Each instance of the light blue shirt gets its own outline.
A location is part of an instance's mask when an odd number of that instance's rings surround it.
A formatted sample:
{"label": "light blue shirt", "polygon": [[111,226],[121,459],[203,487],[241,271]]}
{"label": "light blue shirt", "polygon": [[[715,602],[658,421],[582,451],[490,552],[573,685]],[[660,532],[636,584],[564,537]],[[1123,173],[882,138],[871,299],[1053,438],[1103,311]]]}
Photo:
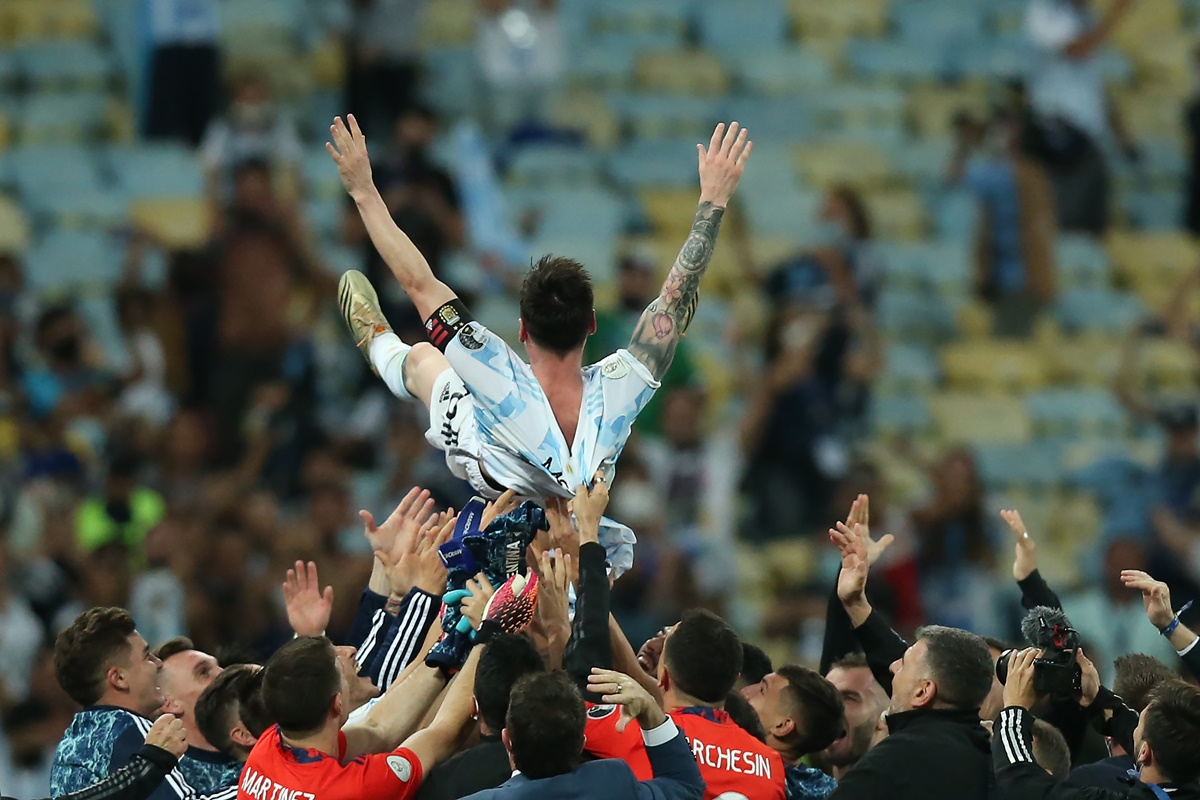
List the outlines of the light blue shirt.
{"label": "light blue shirt", "polygon": [[143,0],[149,38],[155,46],[174,45],[205,45],[217,43],[220,27],[219,12],[217,0]]}

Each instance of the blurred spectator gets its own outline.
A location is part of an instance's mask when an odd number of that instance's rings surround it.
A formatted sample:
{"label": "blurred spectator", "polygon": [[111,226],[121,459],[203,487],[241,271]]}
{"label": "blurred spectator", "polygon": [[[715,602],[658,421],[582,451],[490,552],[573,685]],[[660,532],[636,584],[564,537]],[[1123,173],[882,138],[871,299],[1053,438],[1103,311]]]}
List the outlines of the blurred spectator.
{"label": "blurred spectator", "polygon": [[557,0],[484,0],[477,28],[476,49],[484,80],[485,96],[484,103],[490,123],[496,131],[503,132],[525,123],[545,122],[549,102],[555,90],[560,87],[565,77],[566,60],[565,43],[559,26]]}
{"label": "blurred spectator", "polygon": [[355,115],[368,138],[382,139],[391,123],[416,103],[419,95],[419,36],[429,0],[349,0],[351,14],[349,40],[347,44],[346,108]]}
{"label": "blurred spectator", "polygon": [[1114,138],[1128,158],[1135,159],[1138,153],[1105,89],[1099,53],[1118,22],[1132,4],[1132,0],[1115,0],[1100,19],[1091,11],[1089,0],[1031,0],[1026,18],[1026,33],[1041,54],[1030,73],[1029,99],[1033,113],[1026,140],[1026,147],[1046,164],[1054,190],[1058,223],[1063,231],[1102,235],[1108,228],[1110,208],[1110,175],[1103,151]]}
{"label": "blurred spectator", "polygon": [[1155,627],[1147,622],[1142,600],[1138,592],[1126,588],[1119,577],[1122,570],[1146,570],[1148,565],[1145,548],[1141,542],[1130,538],[1119,538],[1110,542],[1104,553],[1101,584],[1063,598],[1063,606],[1073,626],[1081,632],[1088,655],[1095,664],[1104,685],[1111,685],[1114,673],[1114,661],[1118,656],[1135,652],[1151,656],[1165,663],[1177,666],[1179,661],[1174,649]]}
{"label": "blurred spectator", "polygon": [[121,370],[122,389],[117,401],[118,414],[136,419],[154,428],[160,428],[170,420],[174,402],[167,388],[166,355],[159,337],[152,324],[155,298],[149,291],[135,287],[126,287],[119,291],[116,300],[119,323],[126,342],[126,359]]}
{"label": "blurred spectator", "polygon": [[101,360],[97,351],[85,334],[86,329],[75,310],[66,306],[54,306],[43,312],[36,324],[36,341],[41,363],[37,368],[26,369],[23,388],[34,415],[44,418],[65,403],[74,411],[93,407],[106,378],[99,367]]}
{"label": "blurred spectator", "polygon": [[801,299],[815,289],[830,290],[839,305],[853,305],[856,301],[872,308],[884,276],[884,264],[874,244],[872,226],[865,202],[856,190],[846,185],[838,185],[827,191],[818,212],[819,245],[814,249],[805,250],[774,268],[767,280],[766,289],[768,296],[777,303],[786,303]]}
{"label": "blurred spectator", "polygon": [[173,555],[177,563],[187,544],[179,521],[167,518],[152,528],[145,538],[145,548],[147,568],[134,577],[129,602],[129,609],[138,621],[139,631],[151,646],[156,646],[176,637],[186,636],[186,589],[172,568]]}
{"label": "blurred spectator", "polygon": [[18,377],[18,369],[16,349],[20,335],[20,325],[19,306],[23,283],[23,277],[20,265],[16,258],[9,254],[0,254],[0,381],[7,385]]}
{"label": "blurred spectator", "polygon": [[29,683],[35,660],[43,639],[43,627],[24,597],[17,593],[14,580],[16,566],[11,559],[7,539],[0,536],[0,714],[6,714],[13,705],[27,699],[30,688]]}
{"label": "blurred spectator", "polygon": [[76,518],[76,536],[79,547],[86,552],[92,552],[105,545],[116,544],[126,548],[140,564],[144,557],[143,545],[148,531],[161,520],[165,512],[165,506],[160,495],[139,483],[140,462],[131,454],[119,454],[108,463],[104,492],[88,498],[81,503]]}
{"label": "blurred spectator", "polygon": [[[1184,225],[1192,234],[1200,236],[1200,85],[1197,85],[1185,108],[1184,120],[1188,146],[1188,173],[1185,187],[1185,202],[1186,206]],[[1192,52],[1192,71],[1194,76],[1200,72],[1200,47]]]}
{"label": "blurred spectator", "polygon": [[741,456],[735,431],[730,428],[709,431],[705,425],[706,399],[702,389],[681,387],[669,391],[664,397],[662,436],[640,440],[639,451],[658,497],[665,508],[667,536],[687,554],[696,572],[697,585],[711,607],[722,601],[728,587],[736,580],[734,550],[737,482],[741,471]]}
{"label": "blurred spectator", "polygon": [[992,305],[994,312],[994,332],[1000,336],[1027,336],[1039,313],[1054,300],[1055,284],[1053,243],[1055,234],[1052,191],[1040,166],[1019,154],[1019,121],[1002,110],[986,125],[965,114],[956,119],[957,148],[948,170],[948,184],[965,186],[976,198],[980,212],[975,238],[975,286],[981,297]]}
{"label": "blurred spectator", "polygon": [[217,114],[220,94],[219,8],[218,0],[140,0],[148,38],[149,60],[149,88],[143,128],[146,139],[180,139],[193,147],[199,145],[210,120]]}
{"label": "blurred spectator", "polygon": [[[657,274],[658,267],[650,253],[633,250],[621,258],[618,265],[617,299],[615,306],[607,310],[597,310],[597,332],[587,340],[584,353],[584,364],[593,364],[622,348],[627,347],[636,325],[647,305],[657,297],[661,287]],[[665,397],[675,388],[695,387],[700,379],[687,339],[680,342],[670,368],[661,380],[661,387],[638,417],[638,432],[649,434],[660,434],[663,426],[662,411]]]}
{"label": "blurred spectator", "polygon": [[914,511],[912,519],[918,550],[917,558],[924,615],[928,623],[961,627],[973,630],[997,631],[1003,629],[997,614],[996,582],[993,576],[995,553],[984,505],[984,489],[974,459],[968,450],[956,449],[945,454],[932,470],[933,496],[925,506]]}
{"label": "blurred spectator", "polygon": [[22,798],[44,797],[50,779],[51,753],[61,733],[61,728],[57,729],[49,707],[40,701],[32,700],[18,704],[4,715],[3,728],[4,737],[0,737],[0,782],[6,795]]}
{"label": "blurred spectator", "polygon": [[[433,153],[438,133],[436,116],[430,108],[412,105],[395,120],[393,146],[374,166],[376,184],[396,222],[425,257],[436,274],[440,274],[445,259],[449,253],[463,245],[465,232],[459,205],[458,191],[453,178],[435,161]],[[359,216],[351,204],[342,218],[347,243],[361,247],[365,263],[364,272],[379,290],[385,314],[402,337],[405,331],[417,331],[417,338],[423,337],[424,324],[368,238]]]}
{"label": "blurred spectator", "polygon": [[273,167],[275,177],[288,192],[295,192],[299,185],[299,166],[302,150],[295,122],[276,102],[267,79],[261,74],[251,72],[242,75],[234,83],[231,103],[227,111],[208,126],[201,149],[209,195],[215,208],[222,206],[230,190],[233,168],[247,161],[265,162]]}

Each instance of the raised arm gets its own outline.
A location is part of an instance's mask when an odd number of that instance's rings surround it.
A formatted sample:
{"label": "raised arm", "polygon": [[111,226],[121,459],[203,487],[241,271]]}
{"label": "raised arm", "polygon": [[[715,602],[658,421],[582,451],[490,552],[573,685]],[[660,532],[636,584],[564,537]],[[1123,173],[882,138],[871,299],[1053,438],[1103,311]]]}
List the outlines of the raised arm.
{"label": "raised arm", "polygon": [[348,115],[348,124],[337,116],[330,129],[333,142],[326,142],[326,148],[337,165],[344,187],[354,201],[373,244],[423,318],[428,319],[442,305],[456,298],[455,293],[435,277],[426,259],[409,238],[395,223],[387,206],[373,182],[365,138],[353,115]]}
{"label": "raised arm", "polygon": [[659,380],[670,366],[679,342],[691,321],[697,306],[700,281],[710,262],[725,209],[737,186],[754,144],[747,139],[748,131],[734,122],[726,129],[724,123],[717,126],[707,149],[697,144],[701,189],[700,204],[691,230],[656,299],[646,308],[633,333],[628,349]]}

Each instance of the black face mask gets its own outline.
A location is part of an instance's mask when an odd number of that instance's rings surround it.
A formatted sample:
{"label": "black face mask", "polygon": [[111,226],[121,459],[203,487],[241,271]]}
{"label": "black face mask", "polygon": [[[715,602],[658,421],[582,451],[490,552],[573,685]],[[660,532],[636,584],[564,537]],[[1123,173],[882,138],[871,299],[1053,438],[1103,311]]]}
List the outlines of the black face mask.
{"label": "black face mask", "polygon": [[106,504],[106,512],[110,519],[114,522],[121,525],[128,524],[132,518],[132,510],[128,500],[109,500]]}
{"label": "black face mask", "polygon": [[48,348],[50,353],[56,360],[68,362],[74,362],[78,361],[80,355],[81,349],[80,343],[77,337],[72,336],[58,340],[50,344]]}

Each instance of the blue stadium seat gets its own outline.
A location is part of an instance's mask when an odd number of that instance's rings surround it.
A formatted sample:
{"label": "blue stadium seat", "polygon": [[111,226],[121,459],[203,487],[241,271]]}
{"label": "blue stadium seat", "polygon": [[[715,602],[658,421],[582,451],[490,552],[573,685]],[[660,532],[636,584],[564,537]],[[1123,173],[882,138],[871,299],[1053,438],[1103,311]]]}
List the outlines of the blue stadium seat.
{"label": "blue stadium seat", "polygon": [[475,110],[479,85],[476,55],[470,47],[439,47],[427,51],[421,56],[424,65],[422,97],[442,113],[452,116],[465,115]]}
{"label": "blue stadium seat", "polygon": [[129,209],[128,200],[119,192],[94,188],[77,188],[70,191],[59,191],[41,192],[25,198],[24,204],[39,221],[69,227],[113,228],[126,223]]}
{"label": "blue stadium seat", "polygon": [[35,86],[67,86],[100,88],[110,78],[112,65],[106,52],[93,42],[64,39],[24,45],[17,49],[16,56],[21,73]]}
{"label": "blue stadium seat", "polygon": [[965,294],[971,279],[971,256],[965,246],[952,243],[925,243],[880,245],[880,252],[886,264],[888,286],[937,291],[953,295]]}
{"label": "blue stadium seat", "polygon": [[514,156],[509,166],[509,176],[514,182],[531,185],[586,185],[596,183],[600,157],[592,150],[576,146],[549,144],[534,144],[521,147]]}
{"label": "blue stadium seat", "polygon": [[1007,78],[1019,78],[1026,75],[1035,53],[1033,47],[1024,40],[997,40],[989,38],[973,42],[968,45],[958,44],[948,46],[946,50],[951,74],[959,78],[979,78],[984,79]]}
{"label": "blue stadium seat", "polygon": [[868,80],[892,79],[901,80],[934,80],[945,72],[945,59],[939,47],[918,47],[908,42],[859,40],[849,42],[846,47],[847,62],[857,77]]}
{"label": "blue stadium seat", "polygon": [[703,137],[709,134],[722,115],[716,99],[667,94],[623,93],[609,95],[607,99],[610,106],[639,139],[690,136]]}
{"label": "blue stadium seat", "polygon": [[330,196],[343,196],[343,191],[337,169],[323,145],[319,146],[314,146],[305,149],[300,165],[302,179],[308,191],[313,193]]}
{"label": "blue stadium seat", "polygon": [[917,395],[893,395],[872,397],[870,416],[873,427],[879,434],[916,434],[928,431],[932,426],[932,416],[924,397]]}
{"label": "blue stadium seat", "polygon": [[1175,231],[1181,226],[1184,216],[1184,198],[1181,191],[1177,189],[1162,191],[1143,191],[1135,192],[1127,191],[1120,194],[1120,202],[1131,223],[1138,229],[1148,231]]}
{"label": "blue stadium seat", "polygon": [[901,152],[892,158],[901,174],[922,190],[938,190],[942,185],[946,170],[953,153],[953,143],[948,140],[922,139],[903,141]]}
{"label": "blue stadium seat", "polygon": [[758,186],[739,195],[746,210],[748,223],[755,237],[786,237],[794,240],[799,247],[808,244],[805,239],[815,231],[817,211],[821,202],[821,196],[813,191],[802,189],[793,182],[781,183]]}
{"label": "blue stadium seat", "polygon": [[889,334],[915,341],[931,341],[953,334],[956,328],[955,310],[942,299],[925,293],[889,291],[882,292],[879,300],[878,315],[881,328]]}
{"label": "blue stadium seat", "polygon": [[732,68],[745,90],[754,93],[773,96],[786,95],[801,89],[827,87],[832,80],[832,73],[827,61],[815,52],[798,48],[772,49],[756,48],[729,56]]}
{"label": "blue stadium seat", "polygon": [[1109,286],[1111,265],[1108,254],[1102,245],[1090,237],[1082,235],[1061,234],[1056,238],[1055,249],[1056,268],[1060,282],[1065,288],[1103,288]]}
{"label": "blue stadium seat", "polygon": [[305,219],[306,227],[314,233],[320,241],[335,241],[340,239],[341,226],[345,204],[338,196],[323,196],[317,195],[310,198],[305,205]]}
{"label": "blue stadium seat", "polygon": [[568,76],[573,83],[607,89],[621,89],[631,85],[636,59],[636,49],[631,46],[619,47],[611,43],[603,49],[595,46],[583,47],[568,60]]}
{"label": "blue stadium seat", "polygon": [[140,144],[135,146],[112,148],[107,153],[107,163],[115,183],[132,198],[141,197],[199,197],[204,192],[204,177],[202,168],[197,154],[182,145],[158,144]]}
{"label": "blue stadium seat", "polygon": [[1071,331],[1083,331],[1090,330],[1117,333],[1124,332],[1145,317],[1144,305],[1137,297],[1104,289],[1074,289],[1061,293],[1058,304],[1058,320],[1064,328]]}
{"label": "blue stadium seat", "polygon": [[80,146],[65,146],[27,147],[10,151],[9,158],[14,184],[23,197],[33,197],[49,191],[64,192],[98,189],[100,185],[100,178],[95,157],[88,151]]}
{"label": "blue stadium seat", "polygon": [[578,4],[587,8],[591,32],[628,31],[633,32],[662,31],[679,38],[687,28],[692,4],[690,0],[607,0],[603,3],[583,2]]}
{"label": "blue stadium seat", "polygon": [[689,186],[696,181],[696,158],[695,141],[663,141],[636,142],[610,156],[607,160],[607,169],[615,181],[629,187],[640,187]]}
{"label": "blue stadium seat", "polygon": [[1035,428],[1041,436],[1055,438],[1105,435],[1109,437],[1122,435],[1129,417],[1109,391],[1098,389],[1082,389],[1056,388],[1041,390],[1026,397],[1026,405]]}
{"label": "blue stadium seat", "polygon": [[121,277],[121,250],[108,236],[94,231],[53,231],[29,249],[25,257],[25,276],[34,290],[66,289],[91,285],[110,286]]}
{"label": "blue stadium seat", "polygon": [[16,81],[19,73],[19,68],[16,56],[11,50],[0,51],[0,94],[6,93],[12,90],[12,88]]}
{"label": "blue stadium seat", "polygon": [[1035,489],[1044,489],[1059,484],[1065,475],[1062,466],[1062,447],[1052,442],[1035,442],[1026,444],[979,444],[973,450],[983,480],[989,486],[995,488],[1027,487]]}
{"label": "blue stadium seat", "polygon": [[787,35],[788,23],[786,4],[778,0],[740,0],[736,3],[705,3],[698,9],[697,18],[701,42],[705,47],[721,54],[739,52],[749,48],[770,48],[781,44]]}
{"label": "blue stadium seat", "polygon": [[891,4],[890,18],[899,36],[919,47],[926,47],[932,42],[939,41],[979,39],[984,31],[984,16],[980,7],[957,0],[907,0]]}
{"label": "blue stadium seat", "polygon": [[1177,141],[1147,138],[1137,142],[1142,158],[1138,164],[1127,170],[1135,176],[1140,174],[1176,184],[1180,175],[1184,174],[1188,167],[1185,152]]}
{"label": "blue stadium seat", "polygon": [[885,355],[883,373],[880,378],[880,383],[885,386],[911,390],[926,390],[939,380],[940,370],[934,354],[930,349],[911,344],[892,343],[888,346]]}
{"label": "blue stadium seat", "polygon": [[737,121],[749,127],[757,149],[760,143],[769,141],[790,142],[810,138],[816,134],[814,119],[808,111],[803,96],[786,96],[766,97],[741,96],[728,99],[721,117],[731,121]]}
{"label": "blue stadium seat", "polygon": [[14,119],[20,140],[25,144],[48,145],[90,141],[99,137],[104,130],[110,101],[107,95],[102,93],[74,93],[38,93],[28,99],[18,118]]}
{"label": "blue stadium seat", "polygon": [[973,197],[965,190],[953,190],[938,197],[933,201],[935,224],[938,235],[947,239],[960,242],[968,240],[973,236],[977,217],[977,208]]}
{"label": "blue stadium seat", "polygon": [[516,216],[531,210],[541,214],[537,231],[538,237],[563,238],[615,237],[622,232],[628,214],[622,200],[610,192],[598,187],[532,187],[524,189],[510,188],[504,193],[511,215]]}

